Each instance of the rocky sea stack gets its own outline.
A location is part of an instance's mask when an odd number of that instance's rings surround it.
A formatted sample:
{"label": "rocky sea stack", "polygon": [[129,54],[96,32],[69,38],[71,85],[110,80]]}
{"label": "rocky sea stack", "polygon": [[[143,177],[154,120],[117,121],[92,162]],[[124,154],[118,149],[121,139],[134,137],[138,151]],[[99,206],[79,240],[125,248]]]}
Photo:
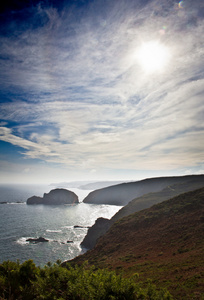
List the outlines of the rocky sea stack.
{"label": "rocky sea stack", "polygon": [[43,197],[33,196],[27,199],[27,204],[30,205],[38,204],[53,205],[75,204],[79,203],[78,197],[74,192],[64,189],[56,189],[52,190],[48,193],[44,193]]}

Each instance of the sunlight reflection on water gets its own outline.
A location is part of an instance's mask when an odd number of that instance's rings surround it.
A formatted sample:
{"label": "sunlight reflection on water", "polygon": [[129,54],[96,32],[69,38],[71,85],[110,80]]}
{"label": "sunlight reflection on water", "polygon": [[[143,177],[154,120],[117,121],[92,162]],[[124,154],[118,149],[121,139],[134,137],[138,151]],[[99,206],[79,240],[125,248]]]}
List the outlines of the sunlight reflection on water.
{"label": "sunlight reflection on water", "polygon": [[[76,189],[71,189],[79,195],[80,204],[65,206],[23,205],[19,204],[14,205],[2,204],[0,208],[0,224],[2,229],[0,233],[0,244],[1,262],[5,260],[18,260],[23,261],[32,258],[37,265],[44,265],[49,261],[54,262],[58,259],[65,260],[69,260],[80,254],[82,250],[80,244],[87,232],[89,226],[92,226],[98,217],[110,218],[122,207],[116,206],[88,204],[81,202],[86,195],[91,191],[84,191]],[[4,200],[13,202],[21,200],[35,191],[27,191],[25,196],[24,191],[19,189],[15,196],[15,188],[12,192],[6,199],[6,193],[4,193]],[[47,243],[30,243],[25,240],[29,238],[36,238],[42,236],[50,241]],[[74,228],[75,225],[83,227]]]}

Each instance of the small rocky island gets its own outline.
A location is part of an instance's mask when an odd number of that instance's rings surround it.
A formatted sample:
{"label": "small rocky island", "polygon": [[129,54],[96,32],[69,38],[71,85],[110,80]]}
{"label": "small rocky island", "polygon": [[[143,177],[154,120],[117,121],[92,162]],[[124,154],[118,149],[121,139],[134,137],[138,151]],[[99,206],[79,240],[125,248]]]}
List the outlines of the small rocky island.
{"label": "small rocky island", "polygon": [[27,204],[30,205],[40,204],[49,205],[58,205],[71,204],[75,204],[79,203],[78,197],[74,192],[64,189],[56,189],[52,190],[48,193],[44,193],[43,197],[33,196],[27,199]]}
{"label": "small rocky island", "polygon": [[34,243],[48,242],[50,241],[42,237],[38,237],[40,238],[30,238],[26,240],[27,242]]}

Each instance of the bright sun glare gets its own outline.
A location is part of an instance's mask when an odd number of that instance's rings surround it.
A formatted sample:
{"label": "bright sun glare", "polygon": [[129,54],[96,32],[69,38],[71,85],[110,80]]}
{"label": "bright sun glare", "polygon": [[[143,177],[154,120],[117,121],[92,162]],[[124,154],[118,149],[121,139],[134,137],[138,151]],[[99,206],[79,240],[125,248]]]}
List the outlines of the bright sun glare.
{"label": "bright sun glare", "polygon": [[156,41],[150,41],[152,42],[147,42],[142,45],[139,49],[137,54],[137,58],[139,63],[144,70],[145,72],[150,73],[157,71],[162,71],[165,67],[169,61],[170,55],[168,48],[160,43]]}

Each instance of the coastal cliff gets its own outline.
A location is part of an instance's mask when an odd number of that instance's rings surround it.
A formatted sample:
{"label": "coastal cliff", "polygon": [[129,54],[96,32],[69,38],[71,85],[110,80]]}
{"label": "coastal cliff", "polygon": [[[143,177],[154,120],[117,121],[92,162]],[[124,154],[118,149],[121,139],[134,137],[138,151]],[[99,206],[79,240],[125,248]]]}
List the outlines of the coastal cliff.
{"label": "coastal cliff", "polygon": [[133,182],[124,183],[115,185],[93,191],[90,193],[88,195],[83,201],[85,203],[103,204],[116,205],[123,206],[128,204],[131,200],[151,192],[156,192],[160,191],[169,185],[176,184],[192,180],[197,180],[204,177],[203,175],[191,175],[187,176],[167,177],[149,178],[144,180]]}
{"label": "coastal cliff", "polygon": [[162,190],[158,192],[152,193],[148,193],[140,197],[135,198],[122,208],[109,220],[100,218],[100,223],[96,221],[94,225],[88,230],[87,234],[81,244],[83,248],[91,249],[94,247],[97,241],[102,235],[106,233],[111,226],[117,221],[122,218],[131,214],[150,207],[155,204],[162,202],[180,194],[186,192],[200,188],[204,186],[204,175],[193,175],[191,176],[187,176],[183,177],[183,181],[182,183],[179,177],[179,183],[171,185],[166,187]]}
{"label": "coastal cliff", "polygon": [[71,204],[75,204],[79,203],[78,197],[74,192],[64,189],[56,189],[52,190],[48,193],[44,193],[43,197],[33,196],[27,199],[27,204],[30,205],[40,204],[49,205],[58,205]]}
{"label": "coastal cliff", "polygon": [[81,244],[82,247],[87,249],[91,249],[95,246],[96,242],[100,236],[101,236],[106,232],[107,232],[110,227],[110,221],[109,219],[100,217],[95,222],[93,226],[89,228],[87,234],[83,240]]}
{"label": "coastal cliff", "polygon": [[177,299],[202,299],[203,291],[203,269],[204,259],[203,255],[204,243],[203,235],[204,213],[204,187],[187,193],[181,194],[168,200],[127,216],[114,223],[107,232],[98,241],[94,248],[75,258],[70,262],[80,265],[87,261],[89,266],[93,265],[97,268],[103,267],[113,270],[123,270],[123,274],[128,277],[138,274],[138,280],[144,281],[150,278],[159,285],[167,287],[170,292]]}

